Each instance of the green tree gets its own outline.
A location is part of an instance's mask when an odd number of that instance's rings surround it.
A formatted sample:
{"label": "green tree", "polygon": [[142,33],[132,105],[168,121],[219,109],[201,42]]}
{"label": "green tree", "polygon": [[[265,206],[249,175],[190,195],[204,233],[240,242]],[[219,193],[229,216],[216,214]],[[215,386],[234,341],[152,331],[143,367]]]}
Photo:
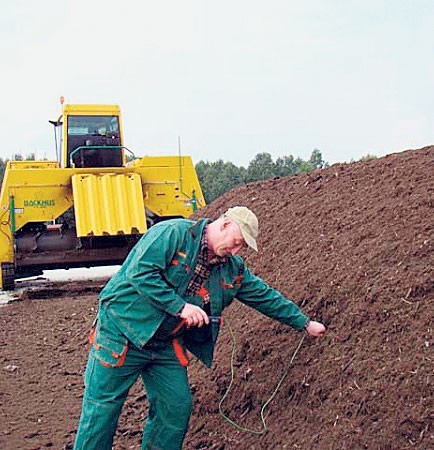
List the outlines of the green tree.
{"label": "green tree", "polygon": [[297,162],[297,173],[308,173],[317,169],[327,168],[329,166],[327,162],[325,162],[319,149],[314,149],[311,154],[309,160],[305,161],[299,158]]}
{"label": "green tree", "polygon": [[247,175],[246,182],[256,181],[260,181],[268,179],[274,177],[276,173],[276,166],[272,159],[271,154],[263,152],[265,153],[258,153],[254,158],[249,164],[247,168]]}
{"label": "green tree", "polygon": [[278,157],[275,164],[276,168],[275,176],[291,176],[306,170],[309,167],[305,167],[306,163],[305,161],[298,157],[296,159],[291,155],[288,156]]}
{"label": "green tree", "polygon": [[314,149],[312,153],[311,154],[309,161],[308,161],[312,168],[312,170],[324,168],[328,167],[328,164],[324,161],[321,153],[319,149]]}
{"label": "green tree", "polygon": [[245,170],[243,167],[239,168],[230,162],[224,162],[222,159],[215,162],[209,162],[199,161],[196,165],[196,171],[207,203],[211,202],[229,190],[236,186],[245,182]]}

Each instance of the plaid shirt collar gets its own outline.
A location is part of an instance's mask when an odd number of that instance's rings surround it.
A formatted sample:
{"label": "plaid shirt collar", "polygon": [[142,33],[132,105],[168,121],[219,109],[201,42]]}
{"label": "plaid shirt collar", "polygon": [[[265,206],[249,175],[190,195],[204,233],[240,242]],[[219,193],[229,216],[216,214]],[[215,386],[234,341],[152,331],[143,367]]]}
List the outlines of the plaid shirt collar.
{"label": "plaid shirt collar", "polygon": [[207,228],[206,225],[203,231],[201,239],[200,248],[198,257],[198,261],[205,265],[214,265],[222,263],[226,263],[228,260],[228,256],[221,257],[216,255],[210,259],[209,255],[208,242]]}
{"label": "plaid shirt collar", "polygon": [[188,285],[186,292],[187,295],[190,296],[197,294],[207,279],[209,278],[212,266],[215,265],[227,262],[229,257],[221,257],[217,255],[210,259],[209,256],[208,242],[207,231],[207,226],[203,230],[200,244],[200,248],[196,265],[191,279]]}

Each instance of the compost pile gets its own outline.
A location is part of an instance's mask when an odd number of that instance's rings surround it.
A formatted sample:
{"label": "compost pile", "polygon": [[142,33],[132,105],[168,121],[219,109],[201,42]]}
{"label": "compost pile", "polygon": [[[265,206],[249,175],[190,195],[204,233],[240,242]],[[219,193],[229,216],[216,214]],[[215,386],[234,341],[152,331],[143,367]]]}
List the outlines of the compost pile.
{"label": "compost pile", "polygon": [[[299,304],[308,315],[326,323],[328,334],[321,338],[306,337],[291,366],[290,360],[303,335],[236,302],[225,313],[236,334],[235,378],[233,386],[222,406],[225,413],[242,426],[261,430],[260,406],[269,399],[282,375],[288,374],[265,411],[267,430],[261,435],[246,433],[233,427],[219,415],[218,405],[230,381],[230,360],[232,344],[228,326],[224,326],[220,338],[214,367],[210,371],[193,360],[189,370],[195,405],[185,449],[422,449],[433,448],[432,317],[434,301],[434,146],[359,163],[337,165],[305,175],[250,184],[234,189],[196,215],[215,218],[230,206],[247,205],[256,213],[261,225],[258,254],[246,250],[244,257],[254,272]],[[83,389],[82,378],[87,352],[86,333],[94,317],[101,283],[42,284],[24,293],[23,299],[0,309],[1,376],[0,381],[0,449],[71,449],[79,414]],[[140,449],[141,433],[147,410],[146,396],[138,384],[132,390],[121,416],[114,449]]]}

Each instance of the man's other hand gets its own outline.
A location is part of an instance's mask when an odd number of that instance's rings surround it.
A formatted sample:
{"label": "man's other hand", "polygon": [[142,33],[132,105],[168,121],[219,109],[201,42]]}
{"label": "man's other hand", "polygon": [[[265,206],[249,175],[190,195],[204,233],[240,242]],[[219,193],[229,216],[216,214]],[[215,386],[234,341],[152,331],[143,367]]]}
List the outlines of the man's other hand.
{"label": "man's other hand", "polygon": [[322,335],[325,334],[326,330],[325,326],[321,323],[316,321],[311,321],[307,324],[306,331],[307,331],[309,335],[317,337]]}

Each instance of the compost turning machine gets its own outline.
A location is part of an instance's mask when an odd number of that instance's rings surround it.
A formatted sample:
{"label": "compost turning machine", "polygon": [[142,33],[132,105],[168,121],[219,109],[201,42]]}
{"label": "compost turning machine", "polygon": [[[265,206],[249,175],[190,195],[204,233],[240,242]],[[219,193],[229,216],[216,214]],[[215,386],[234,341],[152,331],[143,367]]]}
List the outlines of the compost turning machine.
{"label": "compost turning machine", "polygon": [[4,176],[0,198],[0,288],[13,290],[15,278],[41,274],[44,269],[98,266],[122,263],[129,251],[149,226],[159,221],[171,218],[186,217],[205,204],[202,192],[192,160],[187,156],[147,156],[136,159],[124,145],[120,108],[116,105],[77,105],[62,103],[62,114],[56,121],[50,121],[55,131],[57,161],[8,161]]}

